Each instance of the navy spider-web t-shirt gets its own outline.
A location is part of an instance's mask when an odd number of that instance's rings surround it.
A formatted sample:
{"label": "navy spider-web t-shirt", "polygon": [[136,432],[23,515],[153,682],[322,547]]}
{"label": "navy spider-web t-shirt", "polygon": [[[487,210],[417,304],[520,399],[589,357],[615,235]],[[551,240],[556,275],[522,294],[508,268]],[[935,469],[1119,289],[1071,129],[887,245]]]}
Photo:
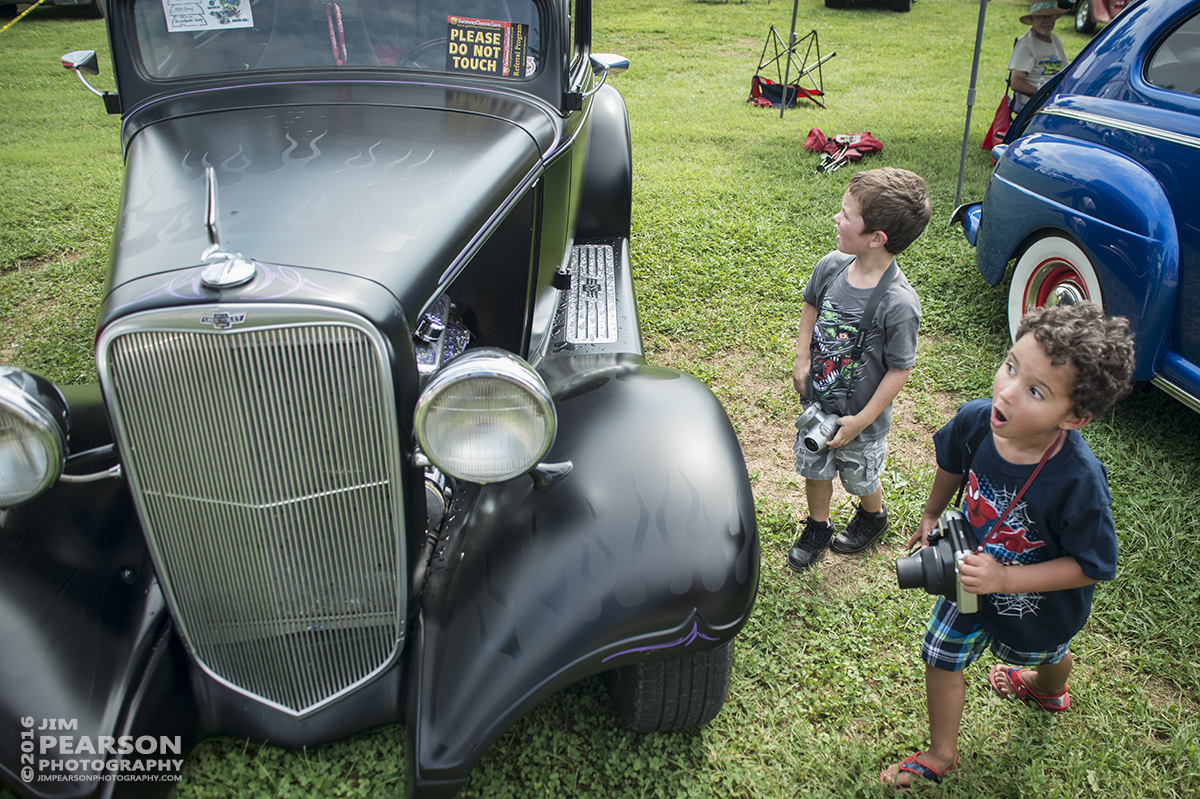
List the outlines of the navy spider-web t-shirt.
{"label": "navy spider-web t-shirt", "polygon": [[[985,548],[988,554],[1009,568],[1038,563],[1069,555],[1078,560],[1086,577],[1104,582],[1116,576],[1117,544],[1105,471],[1077,430],[1069,431],[1063,448],[1049,460]],[[1003,643],[1022,652],[1046,651],[1067,642],[1082,628],[1090,612],[1095,586],[1039,593],[982,595],[976,622]],[[978,540],[982,541],[1037,465],[1011,464],[998,454],[990,434],[985,436],[970,464],[970,474],[962,509],[975,531]],[[991,399],[983,398],[966,403],[934,436],[938,466],[949,472],[962,475],[967,451],[981,430],[990,426]]]}

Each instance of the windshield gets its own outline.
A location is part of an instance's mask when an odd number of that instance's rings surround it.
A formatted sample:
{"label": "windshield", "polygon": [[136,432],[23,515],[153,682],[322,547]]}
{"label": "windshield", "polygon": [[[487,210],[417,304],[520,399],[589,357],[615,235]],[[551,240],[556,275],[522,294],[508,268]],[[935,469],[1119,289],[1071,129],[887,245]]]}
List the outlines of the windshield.
{"label": "windshield", "polygon": [[412,69],[486,76],[514,81],[534,77],[541,65],[540,17],[533,0],[248,0],[134,0],[137,48],[145,72],[154,79],[169,79],[257,70],[332,68]]}

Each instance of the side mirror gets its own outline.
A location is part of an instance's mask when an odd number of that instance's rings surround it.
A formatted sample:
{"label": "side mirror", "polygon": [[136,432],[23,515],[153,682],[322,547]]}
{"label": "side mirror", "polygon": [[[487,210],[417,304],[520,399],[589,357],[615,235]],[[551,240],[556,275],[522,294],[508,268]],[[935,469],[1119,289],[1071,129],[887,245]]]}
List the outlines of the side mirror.
{"label": "side mirror", "polygon": [[622,56],[612,54],[599,53],[590,55],[590,62],[594,73],[598,76],[602,74],[609,75],[619,74],[629,69],[630,63],[628,59]]}
{"label": "side mirror", "polygon": [[599,91],[609,75],[619,74],[629,69],[630,64],[627,58],[613,54],[591,54],[590,59],[590,65],[594,74],[600,78],[599,82],[589,91],[581,97],[589,97]]}
{"label": "side mirror", "polygon": [[73,51],[62,56],[61,61],[63,67],[69,70],[80,72],[86,72],[91,75],[98,75],[99,71],[98,60],[96,52],[92,50],[84,51]]}
{"label": "side mirror", "polygon": [[83,76],[84,72],[93,75],[99,75],[99,68],[97,54],[92,50],[71,51],[61,57],[61,65],[66,69],[75,73],[83,84],[90,92],[104,100],[106,111],[111,114],[119,114],[121,109],[118,95],[108,92],[102,92],[93,87]]}

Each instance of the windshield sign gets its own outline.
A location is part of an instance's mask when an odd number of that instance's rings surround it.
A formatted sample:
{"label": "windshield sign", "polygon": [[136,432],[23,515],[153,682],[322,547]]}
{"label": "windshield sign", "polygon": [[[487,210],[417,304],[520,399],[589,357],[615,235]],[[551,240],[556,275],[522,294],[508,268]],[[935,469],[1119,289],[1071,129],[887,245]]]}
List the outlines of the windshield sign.
{"label": "windshield sign", "polygon": [[254,0],[136,0],[135,9],[137,51],[146,75],[159,80],[263,70],[346,68],[399,69],[459,73],[510,80],[534,77],[540,65],[540,18],[533,0]]}

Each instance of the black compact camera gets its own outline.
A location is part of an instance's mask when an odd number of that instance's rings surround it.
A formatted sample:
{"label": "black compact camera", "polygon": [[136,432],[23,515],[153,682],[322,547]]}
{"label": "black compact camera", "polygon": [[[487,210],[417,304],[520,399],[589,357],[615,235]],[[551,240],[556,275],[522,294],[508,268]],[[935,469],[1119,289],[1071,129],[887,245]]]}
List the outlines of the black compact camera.
{"label": "black compact camera", "polygon": [[949,511],[941,517],[937,526],[928,534],[928,546],[910,555],[897,558],[895,566],[900,589],[924,588],[929,594],[941,595],[956,602],[960,613],[974,613],[978,611],[978,595],[963,590],[958,566],[965,556],[975,551],[977,544],[973,529],[968,522],[964,514],[958,511]]}
{"label": "black compact camera", "polygon": [[802,445],[811,453],[816,453],[825,448],[829,440],[835,435],[838,425],[838,415],[823,413],[818,404],[814,402],[807,406],[798,419],[795,424],[800,433]]}

